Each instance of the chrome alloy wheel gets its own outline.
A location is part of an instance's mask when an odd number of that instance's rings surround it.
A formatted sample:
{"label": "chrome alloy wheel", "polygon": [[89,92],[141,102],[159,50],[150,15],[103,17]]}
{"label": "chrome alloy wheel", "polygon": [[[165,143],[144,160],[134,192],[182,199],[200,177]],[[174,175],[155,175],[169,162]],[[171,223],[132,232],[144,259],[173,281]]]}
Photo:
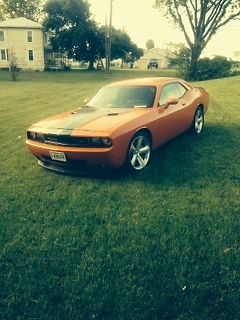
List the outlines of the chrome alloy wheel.
{"label": "chrome alloy wheel", "polygon": [[128,155],[129,164],[132,169],[137,170],[141,170],[146,166],[149,161],[151,153],[151,145],[148,137],[142,133],[143,134],[139,134],[134,137],[130,144]]}
{"label": "chrome alloy wheel", "polygon": [[204,115],[202,110],[203,109],[199,107],[196,111],[194,118],[194,130],[196,134],[200,134],[202,132],[204,124]]}

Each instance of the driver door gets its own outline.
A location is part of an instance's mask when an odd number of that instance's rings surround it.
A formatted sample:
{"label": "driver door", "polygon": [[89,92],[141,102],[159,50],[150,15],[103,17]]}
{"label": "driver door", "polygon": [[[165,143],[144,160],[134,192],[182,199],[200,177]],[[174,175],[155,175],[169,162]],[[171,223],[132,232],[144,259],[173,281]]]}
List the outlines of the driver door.
{"label": "driver door", "polygon": [[[157,123],[158,129],[157,128],[158,133],[159,145],[164,143],[173,138],[182,132],[183,132],[181,122],[182,124],[182,118],[184,115],[183,109],[184,109],[186,105],[184,99],[180,98],[180,93],[177,87],[177,83],[169,83],[162,87],[160,95],[158,111],[159,115]],[[177,99],[178,103],[167,105],[169,98],[173,98]]]}

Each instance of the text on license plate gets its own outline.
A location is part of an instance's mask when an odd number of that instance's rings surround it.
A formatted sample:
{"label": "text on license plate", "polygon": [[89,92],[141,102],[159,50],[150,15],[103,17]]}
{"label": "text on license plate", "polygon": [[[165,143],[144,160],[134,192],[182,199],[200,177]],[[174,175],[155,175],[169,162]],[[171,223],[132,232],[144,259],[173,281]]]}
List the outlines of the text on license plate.
{"label": "text on license plate", "polygon": [[67,161],[66,158],[65,154],[62,152],[50,151],[50,156],[52,160],[55,160],[65,162]]}

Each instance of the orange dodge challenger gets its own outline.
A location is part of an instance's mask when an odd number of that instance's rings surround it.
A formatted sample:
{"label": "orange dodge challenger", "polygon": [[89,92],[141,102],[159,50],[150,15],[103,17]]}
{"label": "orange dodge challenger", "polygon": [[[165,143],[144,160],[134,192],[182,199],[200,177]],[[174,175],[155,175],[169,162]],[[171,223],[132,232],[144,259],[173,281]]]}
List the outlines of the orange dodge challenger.
{"label": "orange dodge challenger", "polygon": [[113,83],[104,87],[85,105],[73,111],[60,114],[34,124],[28,129],[26,143],[29,150],[38,160],[38,164],[49,169],[62,172],[73,173],[80,171],[87,167],[110,167],[117,168],[125,165],[133,171],[139,171],[145,168],[150,159],[151,151],[190,128],[197,136],[202,132],[204,124],[204,116],[207,110],[209,101],[208,93],[202,88],[196,88],[181,79],[161,77],[157,78],[144,78],[129,80]]}

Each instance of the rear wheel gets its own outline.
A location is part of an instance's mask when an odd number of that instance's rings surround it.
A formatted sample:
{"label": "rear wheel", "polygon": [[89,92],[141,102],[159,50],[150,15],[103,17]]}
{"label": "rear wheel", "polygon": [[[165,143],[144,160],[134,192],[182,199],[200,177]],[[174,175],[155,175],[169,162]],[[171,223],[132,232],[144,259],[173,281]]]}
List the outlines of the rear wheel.
{"label": "rear wheel", "polygon": [[129,146],[127,158],[127,167],[134,171],[139,171],[145,168],[148,163],[150,159],[151,153],[151,144],[149,136],[143,132],[139,132],[141,133],[136,134],[131,141]]}
{"label": "rear wheel", "polygon": [[204,124],[204,114],[203,109],[202,107],[198,107],[195,113],[192,126],[192,132],[196,134],[200,134],[203,130]]}

